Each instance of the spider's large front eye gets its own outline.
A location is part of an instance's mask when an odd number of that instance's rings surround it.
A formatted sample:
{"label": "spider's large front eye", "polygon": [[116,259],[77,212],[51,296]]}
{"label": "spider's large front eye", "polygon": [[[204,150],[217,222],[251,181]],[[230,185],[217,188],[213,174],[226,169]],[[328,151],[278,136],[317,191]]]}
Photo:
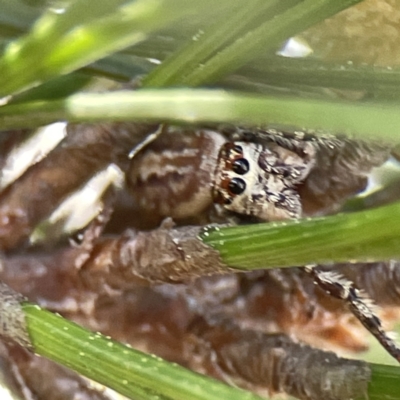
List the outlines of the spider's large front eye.
{"label": "spider's large front eye", "polygon": [[240,178],[234,178],[229,182],[228,189],[231,194],[237,195],[242,194],[245,190],[246,188],[246,184],[244,180]]}
{"label": "spider's large front eye", "polygon": [[244,158],[240,158],[242,159],[236,159],[232,164],[232,170],[236,173],[240,175],[242,175],[246,174],[249,170],[249,162]]}

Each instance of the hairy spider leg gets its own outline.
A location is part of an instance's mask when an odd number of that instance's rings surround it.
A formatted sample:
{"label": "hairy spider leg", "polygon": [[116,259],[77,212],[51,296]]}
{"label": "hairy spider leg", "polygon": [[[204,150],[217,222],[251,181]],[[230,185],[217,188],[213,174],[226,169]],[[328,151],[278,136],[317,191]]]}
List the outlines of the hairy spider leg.
{"label": "hairy spider leg", "polygon": [[400,349],[393,339],[394,333],[388,333],[383,329],[381,321],[375,311],[376,307],[373,303],[371,299],[367,298],[365,294],[355,287],[354,283],[336,272],[322,270],[318,265],[309,265],[304,268],[306,272],[310,274],[314,279],[314,283],[331,296],[345,302],[349,309],[353,314],[363,325],[379,342],[391,356],[400,362]]}

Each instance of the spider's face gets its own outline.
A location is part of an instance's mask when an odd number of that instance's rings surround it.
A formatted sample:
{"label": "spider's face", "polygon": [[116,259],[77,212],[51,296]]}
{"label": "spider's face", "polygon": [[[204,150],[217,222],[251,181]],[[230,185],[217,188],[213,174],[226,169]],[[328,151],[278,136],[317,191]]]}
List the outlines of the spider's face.
{"label": "spider's face", "polygon": [[274,143],[266,144],[239,142],[229,142],[223,145],[219,153],[213,188],[213,197],[215,202],[224,206],[227,210],[242,214],[254,216],[264,220],[277,220],[291,218],[301,217],[301,205],[299,196],[295,190],[295,185],[301,182],[307,175],[311,168],[311,163],[306,163],[304,159],[295,153]]}

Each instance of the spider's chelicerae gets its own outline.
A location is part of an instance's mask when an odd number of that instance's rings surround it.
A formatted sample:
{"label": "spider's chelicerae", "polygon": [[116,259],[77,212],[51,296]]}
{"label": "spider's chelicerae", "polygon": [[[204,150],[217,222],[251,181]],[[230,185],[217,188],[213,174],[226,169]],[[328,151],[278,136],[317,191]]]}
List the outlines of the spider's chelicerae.
{"label": "spider's chelicerae", "polygon": [[[383,327],[369,296],[381,306],[381,317],[397,317],[399,301],[400,267],[397,262],[368,264],[356,269],[350,264],[296,268],[217,275],[218,269],[205,258],[197,260],[193,271],[180,268],[182,258],[189,259],[169,236],[180,235],[174,224],[181,226],[215,223],[251,223],[325,214],[339,210],[345,200],[365,188],[369,170],[384,163],[390,155],[390,146],[335,137],[310,135],[302,132],[283,133],[273,129],[253,129],[226,127],[186,130],[172,127],[129,123],[69,126],[67,137],[43,159],[28,168],[20,177],[3,189],[0,195],[0,246],[4,252],[0,279],[32,300],[94,330],[202,372],[259,392],[284,392],[302,399],[350,399],[363,388],[352,377],[367,379],[357,361],[343,361],[334,354],[311,347],[305,343],[342,350],[360,351],[366,348],[360,321],[396,359],[400,360],[399,349]],[[39,222],[49,216],[68,195],[110,164],[116,164],[126,175],[125,187],[104,192],[102,210],[90,224],[71,238],[69,243],[49,243],[30,249],[28,239]],[[1,354],[10,368],[9,379],[22,398],[53,399],[69,399],[78,392],[87,399],[107,399],[108,393],[96,390],[75,374],[12,345],[4,344]],[[0,165],[4,168],[11,148],[24,138],[24,133],[4,133]],[[137,152],[131,150],[145,137],[156,131],[158,138]],[[160,240],[170,244],[159,249]]]}

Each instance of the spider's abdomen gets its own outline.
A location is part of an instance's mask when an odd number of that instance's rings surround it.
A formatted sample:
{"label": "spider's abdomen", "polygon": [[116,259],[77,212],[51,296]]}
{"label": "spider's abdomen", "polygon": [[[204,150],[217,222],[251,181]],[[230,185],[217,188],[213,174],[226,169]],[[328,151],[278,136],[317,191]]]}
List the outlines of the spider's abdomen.
{"label": "spider's abdomen", "polygon": [[195,216],[203,211],[212,204],[211,187],[219,149],[225,141],[224,137],[215,131],[205,130],[197,130],[193,132],[183,132],[175,130],[162,135],[134,158],[127,173],[127,182],[139,210],[161,217],[171,217],[175,219],[182,219]]}

